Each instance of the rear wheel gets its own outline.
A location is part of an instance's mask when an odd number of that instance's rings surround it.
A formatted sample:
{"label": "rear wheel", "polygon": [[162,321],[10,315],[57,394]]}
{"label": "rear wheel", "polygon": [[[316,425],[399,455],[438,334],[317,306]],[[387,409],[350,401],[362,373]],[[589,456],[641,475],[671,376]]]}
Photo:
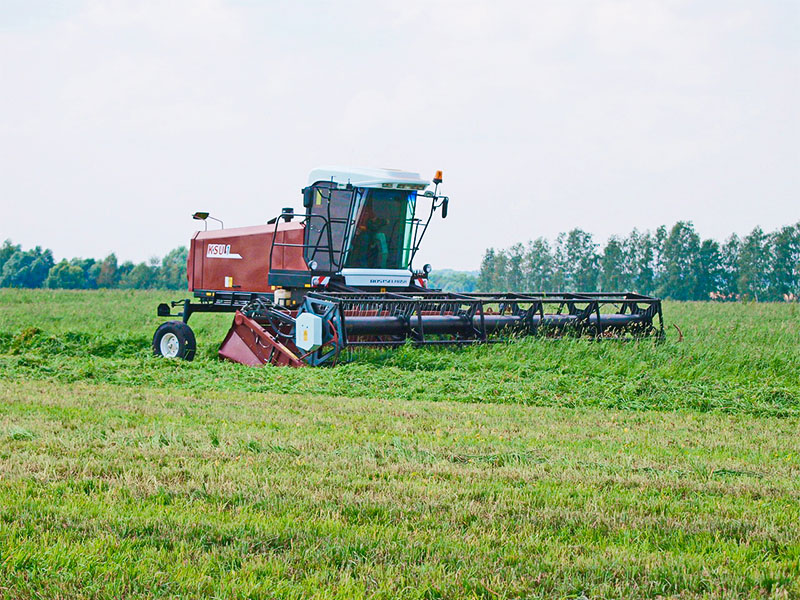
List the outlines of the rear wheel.
{"label": "rear wheel", "polygon": [[193,360],[196,349],[196,342],[194,334],[189,326],[181,321],[169,321],[159,326],[154,335],[153,342],[153,348],[154,354],[167,358],[178,358],[189,361]]}

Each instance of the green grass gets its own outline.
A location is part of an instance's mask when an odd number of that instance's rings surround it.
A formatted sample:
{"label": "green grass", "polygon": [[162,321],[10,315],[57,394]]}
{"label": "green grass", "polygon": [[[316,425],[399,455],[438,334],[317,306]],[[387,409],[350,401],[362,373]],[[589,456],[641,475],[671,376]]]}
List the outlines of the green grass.
{"label": "green grass", "polygon": [[0,291],[0,598],[85,598],[158,597],[347,598],[800,598],[800,314],[795,305],[667,303],[666,319],[683,329],[683,342],[673,328],[664,344],[535,339],[457,351],[406,348],[358,355],[348,364],[322,369],[256,369],[219,362],[214,356],[231,316],[198,314],[192,321],[201,349],[195,363],[163,361],[149,355],[155,305],[171,293]]}
{"label": "green grass", "polygon": [[[800,312],[796,304],[746,304],[666,303],[665,310],[669,333],[667,343],[570,340],[527,339],[506,345],[481,346],[459,350],[402,348],[394,351],[362,353],[353,362],[330,369],[249,369],[216,360],[216,351],[231,321],[231,315],[195,315],[191,322],[198,339],[199,353],[193,364],[156,360],[149,349],[153,332],[161,320],[155,316],[155,305],[176,292],[84,292],[0,290],[0,367],[9,379],[46,379],[63,382],[92,381],[107,383],[200,391],[230,390],[418,400],[480,402],[569,407],[590,406],[640,410],[692,410],[779,416],[800,416]],[[672,322],[679,326],[686,338],[680,343]]]}

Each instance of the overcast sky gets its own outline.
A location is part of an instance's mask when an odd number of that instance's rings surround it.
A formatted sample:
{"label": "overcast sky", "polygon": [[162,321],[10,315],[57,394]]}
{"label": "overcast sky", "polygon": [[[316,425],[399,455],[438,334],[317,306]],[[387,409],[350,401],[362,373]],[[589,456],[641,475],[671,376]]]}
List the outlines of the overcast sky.
{"label": "overcast sky", "polygon": [[56,257],[102,257],[114,250],[121,259],[144,260],[186,243],[196,227],[189,214],[206,209],[230,226],[262,223],[286,206],[299,206],[308,171],[321,163],[400,168],[432,176],[435,169],[444,169],[444,191],[451,196],[449,219],[434,221],[421,256],[436,267],[477,268],[484,250],[580,227],[603,241],[610,235],[691,219],[703,236],[719,238],[760,225],[768,230],[800,220],[800,2],[752,0],[442,1],[433,0],[304,2],[195,0],[119,2],[0,0],[0,238],[53,248]]}

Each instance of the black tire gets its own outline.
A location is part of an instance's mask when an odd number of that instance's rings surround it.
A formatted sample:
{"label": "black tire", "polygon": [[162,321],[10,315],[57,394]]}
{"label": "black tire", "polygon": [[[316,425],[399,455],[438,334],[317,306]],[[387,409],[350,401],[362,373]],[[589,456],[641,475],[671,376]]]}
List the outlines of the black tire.
{"label": "black tire", "polygon": [[195,355],[196,349],[196,340],[193,332],[187,324],[181,321],[170,321],[164,323],[158,327],[154,335],[152,347],[155,355],[170,358],[179,358],[188,361],[192,361]]}

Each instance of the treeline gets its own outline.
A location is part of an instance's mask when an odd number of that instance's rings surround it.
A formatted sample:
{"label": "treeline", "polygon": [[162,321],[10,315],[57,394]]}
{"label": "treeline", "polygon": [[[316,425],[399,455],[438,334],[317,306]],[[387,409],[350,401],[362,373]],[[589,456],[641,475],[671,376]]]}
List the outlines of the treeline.
{"label": "treeline", "polygon": [[459,271],[451,269],[438,269],[432,271],[429,276],[429,287],[437,289],[441,289],[446,292],[471,292],[476,291],[478,280],[478,271]]}
{"label": "treeline", "polygon": [[800,295],[800,222],[766,234],[759,226],[741,240],[735,233],[722,243],[709,239],[701,239],[691,222],[680,221],[668,230],[664,225],[653,232],[633,230],[627,237],[612,236],[602,249],[589,233],[576,229],[559,235],[553,243],[543,238],[499,250],[490,248],[484,254],[476,286],[477,291],[533,291],[554,292],[629,291],[678,300],[727,300],[750,299],[761,301],[797,300]]}
{"label": "treeline", "polygon": [[[577,229],[559,235],[554,242],[541,238],[505,249],[487,249],[478,273],[446,270],[431,273],[431,286],[451,291],[531,291],[552,292],[631,291],[678,300],[727,300],[750,299],[761,301],[797,300],[800,295],[800,222],[768,233],[757,227],[741,240],[735,233],[723,242],[700,238],[691,222],[680,221],[668,230],[664,225],[653,232],[633,230],[627,237],[612,236],[601,249],[590,233]],[[38,247],[26,251],[8,240],[0,248],[0,287],[80,289],[114,288],[131,289],[186,289],[187,247],[176,248],[161,259],[156,258],[137,264],[127,261],[120,264],[112,253],[102,260],[77,258],[55,262],[51,250]]]}
{"label": "treeline", "polygon": [[120,264],[113,253],[101,260],[76,258],[55,263],[52,251],[38,246],[29,250],[22,250],[21,246],[13,244],[9,239],[0,248],[0,287],[79,289],[117,288],[122,289],[187,289],[186,266],[188,252],[186,247],[177,248],[169,252],[163,259],[153,258],[149,261],[135,264],[129,260]]}

